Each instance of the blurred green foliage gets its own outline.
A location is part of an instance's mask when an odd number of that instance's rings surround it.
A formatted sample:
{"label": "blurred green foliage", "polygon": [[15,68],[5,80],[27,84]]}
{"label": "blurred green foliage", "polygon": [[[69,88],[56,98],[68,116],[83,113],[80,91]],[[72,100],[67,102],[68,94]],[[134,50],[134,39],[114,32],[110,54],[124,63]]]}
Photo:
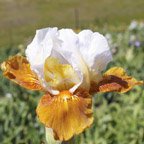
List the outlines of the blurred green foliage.
{"label": "blurred green foliage", "polygon": [[[94,115],[95,119],[93,125],[82,134],[74,138],[75,144],[144,144],[144,95],[143,86],[138,86],[126,94],[111,93],[103,94],[96,94],[93,98],[93,107]],[[45,142],[44,128],[37,119],[35,110],[38,102],[42,93],[38,92],[29,91],[22,88],[4,78],[0,72],[0,133],[0,144],[39,144]],[[120,66],[125,68],[129,74],[135,77],[140,80],[144,79],[143,69],[144,65],[144,27],[136,26],[137,27],[127,29],[123,32],[117,32],[105,33],[105,29],[100,31],[104,33],[108,40],[113,53],[114,61],[110,63],[108,67],[116,66]],[[17,53],[24,53],[24,47],[17,48],[11,47],[0,49],[0,55],[1,53],[0,62],[1,62],[8,58],[8,57]],[[136,45],[136,41],[140,43],[140,45]]]}
{"label": "blurred green foliage", "polygon": [[34,35],[36,29],[44,27],[52,27],[56,26],[60,28],[88,28],[91,24],[95,24],[96,26],[103,27],[108,25],[108,28],[111,29],[115,26],[120,29],[124,29],[127,24],[129,24],[132,19],[143,20],[144,18],[144,0],[82,0],[84,1],[78,0],[0,0],[0,46],[9,46],[9,44],[18,45],[19,43],[23,43],[27,42],[29,37]]}

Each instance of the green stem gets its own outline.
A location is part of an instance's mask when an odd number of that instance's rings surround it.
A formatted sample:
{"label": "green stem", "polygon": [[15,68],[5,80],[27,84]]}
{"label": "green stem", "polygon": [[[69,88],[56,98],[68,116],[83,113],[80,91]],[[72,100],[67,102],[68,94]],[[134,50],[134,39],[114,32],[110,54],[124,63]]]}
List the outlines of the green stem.
{"label": "green stem", "polygon": [[47,144],[61,144],[63,142],[55,140],[53,134],[54,136],[53,131],[51,128],[46,128],[46,140]]}
{"label": "green stem", "polygon": [[56,140],[55,141],[53,134],[53,130],[50,128],[46,128],[46,138],[47,144],[74,144],[74,138],[71,139],[67,141],[62,141],[64,142]]}

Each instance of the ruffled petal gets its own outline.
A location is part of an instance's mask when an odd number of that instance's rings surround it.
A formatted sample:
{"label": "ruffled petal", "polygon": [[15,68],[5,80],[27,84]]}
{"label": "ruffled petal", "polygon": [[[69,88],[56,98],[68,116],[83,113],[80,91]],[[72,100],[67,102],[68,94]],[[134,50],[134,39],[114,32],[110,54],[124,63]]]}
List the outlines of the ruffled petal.
{"label": "ruffled petal", "polygon": [[43,69],[46,58],[50,56],[53,48],[59,46],[61,43],[59,39],[57,38],[58,36],[58,32],[57,28],[46,28],[44,29],[38,30],[37,29],[36,34],[33,40],[28,46],[26,50],[26,56],[28,60],[30,63],[32,69],[36,72],[39,77],[40,78],[44,80],[44,74]]}
{"label": "ruffled petal", "polygon": [[73,30],[69,29],[63,29],[59,30],[59,39],[62,40],[61,48],[57,49],[62,56],[63,54],[63,56],[72,66],[77,73],[79,77],[81,80],[78,84],[73,87],[70,91],[73,92],[80,86],[88,90],[89,90],[90,84],[89,76],[89,72],[86,64],[85,61],[84,61],[80,51],[79,50],[79,40],[78,36]]}
{"label": "ruffled petal", "polygon": [[80,51],[83,57],[83,58],[87,65],[88,66],[91,78],[92,81],[93,79],[93,78],[97,77],[97,80],[99,75],[99,74],[105,69],[108,63],[112,60],[112,56],[110,51],[108,43],[105,37],[97,32],[93,32],[89,30],[83,30],[78,34],[79,40],[79,45]]}
{"label": "ruffled petal", "polygon": [[91,93],[100,92],[117,92],[124,93],[128,91],[134,87],[136,85],[140,85],[144,84],[143,81],[138,81],[134,78],[130,76],[127,75],[123,68],[119,67],[114,67],[110,69],[105,73],[104,74],[102,80],[98,83],[92,83],[91,88]]}
{"label": "ruffled petal", "polygon": [[55,140],[56,139],[63,141],[67,141],[68,140],[76,134],[78,134],[82,132],[83,130],[91,125],[93,121],[91,105],[91,100],[92,102],[91,96],[85,91],[81,91],[83,90],[79,91],[78,91],[73,95],[68,91],[64,91],[59,94],[60,95],[52,96],[48,94],[47,94],[42,97],[40,101],[36,111],[40,121],[47,127],[52,128],[54,132],[55,136]]}
{"label": "ruffled petal", "polygon": [[11,57],[11,58],[6,61],[2,63],[1,68],[3,71],[4,76],[18,84],[28,89],[33,90],[41,90],[43,89],[41,85],[39,80],[38,79],[36,74],[30,69],[30,65],[28,61],[24,57],[16,55],[16,56]]}

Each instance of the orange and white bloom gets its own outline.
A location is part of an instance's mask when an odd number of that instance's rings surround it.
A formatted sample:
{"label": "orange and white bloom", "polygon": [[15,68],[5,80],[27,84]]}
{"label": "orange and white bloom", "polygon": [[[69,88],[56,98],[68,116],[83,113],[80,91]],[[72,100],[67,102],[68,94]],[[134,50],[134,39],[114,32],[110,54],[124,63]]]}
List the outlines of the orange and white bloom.
{"label": "orange and white bloom", "polygon": [[62,141],[68,140],[75,135],[83,132],[85,128],[89,127],[93,123],[92,108],[92,94],[100,92],[126,92],[136,85],[143,84],[143,82],[135,79],[127,75],[125,71],[121,67],[116,67],[112,68],[103,74],[101,73],[105,69],[107,65],[112,59],[112,57],[106,38],[102,35],[96,32],[92,32],[91,30],[84,30],[77,34],[73,30],[69,29],[63,29],[59,30],[56,28],[47,28],[45,29],[37,30],[36,34],[32,42],[28,46],[26,50],[26,58],[22,56],[17,55],[10,58],[6,61],[2,63],[3,74],[8,78],[20,85],[28,89],[35,90],[40,90],[45,92],[45,94],[41,99],[36,110],[38,116],[40,121],[46,126],[44,127],[52,128],[54,133],[55,138]]}

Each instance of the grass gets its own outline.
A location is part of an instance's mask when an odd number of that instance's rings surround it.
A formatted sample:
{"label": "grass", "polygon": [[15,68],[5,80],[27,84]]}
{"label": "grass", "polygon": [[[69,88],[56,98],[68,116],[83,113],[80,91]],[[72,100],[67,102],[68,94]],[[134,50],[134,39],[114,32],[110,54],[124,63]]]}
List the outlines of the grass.
{"label": "grass", "polygon": [[132,19],[143,20],[144,18],[144,8],[143,10],[144,0],[120,0],[122,1],[116,0],[82,0],[84,1],[78,0],[72,0],[74,1],[68,0],[34,0],[36,1],[28,0],[10,0],[4,1],[0,0],[0,38],[1,36],[0,43],[0,48],[5,46],[22,44],[26,43],[29,38],[34,35],[36,29],[44,27],[52,26],[50,27],[56,26],[60,28],[63,27],[78,28],[76,27],[83,28],[88,28],[91,24],[95,24],[97,26],[102,27],[107,24],[110,26],[118,26],[118,27],[122,25],[126,26]]}

